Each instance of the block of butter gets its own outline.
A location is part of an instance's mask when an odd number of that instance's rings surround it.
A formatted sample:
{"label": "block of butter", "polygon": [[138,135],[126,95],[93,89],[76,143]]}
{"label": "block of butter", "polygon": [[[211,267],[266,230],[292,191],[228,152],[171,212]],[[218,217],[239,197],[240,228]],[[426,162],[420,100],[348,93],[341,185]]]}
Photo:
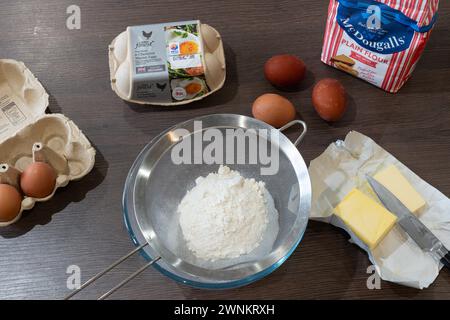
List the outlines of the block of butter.
{"label": "block of butter", "polygon": [[374,178],[383,185],[399,199],[411,212],[416,213],[425,206],[426,203],[422,196],[418,193],[408,181],[394,165],[390,165],[381,171],[374,175]]}
{"label": "block of butter", "polygon": [[342,219],[342,220],[370,249],[374,249],[392,228],[396,222],[397,217],[375,201],[357,189],[352,189],[336,207],[334,211],[335,214]]}
{"label": "block of butter", "polygon": [[[354,244],[366,251],[371,262],[376,268],[377,272],[383,280],[419,289],[427,288],[433,283],[439,274],[442,264],[428,253],[422,250],[411,237],[398,227],[394,226],[379,243],[375,249],[371,249],[337,216],[335,208],[353,188],[357,188],[371,199],[380,205],[376,195],[365,178],[368,174],[373,177],[378,173],[377,179],[388,188],[391,180],[401,191],[407,189],[398,177],[395,171],[399,172],[427,203],[417,213],[419,218],[446,246],[450,248],[450,198],[424,180],[382,147],[369,137],[355,131],[350,131],[343,140],[338,140],[330,144],[320,156],[310,162],[309,171],[312,189],[312,198],[310,219],[331,224],[339,228],[343,228],[351,237]],[[344,208],[350,205],[341,204],[340,209],[341,216],[344,216]],[[391,187],[390,189],[396,196],[401,198],[400,193]],[[410,191],[403,194],[408,194],[408,199],[413,198]],[[386,173],[388,183],[382,179]],[[413,207],[408,205],[413,212]],[[388,168],[392,164],[393,168]]]}

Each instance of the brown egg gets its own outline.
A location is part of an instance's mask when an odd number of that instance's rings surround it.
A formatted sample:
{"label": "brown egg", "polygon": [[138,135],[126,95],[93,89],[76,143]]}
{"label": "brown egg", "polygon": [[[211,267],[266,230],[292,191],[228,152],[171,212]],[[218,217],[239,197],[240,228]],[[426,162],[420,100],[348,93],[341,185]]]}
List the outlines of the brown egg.
{"label": "brown egg", "polygon": [[30,197],[39,198],[44,198],[51,194],[55,188],[56,180],[56,174],[53,168],[49,164],[42,162],[36,162],[29,165],[22,174],[20,179],[20,183],[22,190],[24,194]]}
{"label": "brown egg", "polygon": [[16,188],[7,184],[0,184],[0,222],[8,222],[13,220],[19,214],[21,207],[22,197]]}
{"label": "brown egg", "polygon": [[312,103],[320,117],[325,120],[330,122],[335,121],[341,119],[347,107],[346,94],[345,90],[343,86],[337,79],[326,78],[321,80],[314,86],[312,94]]}
{"label": "brown egg", "polygon": [[268,93],[262,95],[255,100],[252,107],[252,113],[255,118],[263,121],[277,128],[281,127],[291,121],[295,119],[296,111],[292,103],[287,99],[277,94]]}
{"label": "brown egg", "polygon": [[272,84],[277,87],[284,88],[290,88],[298,86],[304,78],[306,72],[306,68],[304,62],[296,56],[287,54],[273,56],[265,63],[264,70],[265,76],[268,81]]}

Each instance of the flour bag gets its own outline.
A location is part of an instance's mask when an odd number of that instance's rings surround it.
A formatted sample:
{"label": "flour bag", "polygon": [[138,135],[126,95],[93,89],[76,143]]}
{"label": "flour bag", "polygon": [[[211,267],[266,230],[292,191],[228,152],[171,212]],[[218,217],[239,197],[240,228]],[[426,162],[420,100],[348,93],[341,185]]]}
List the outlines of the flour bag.
{"label": "flour bag", "polygon": [[409,78],[424,49],[436,20],[439,0],[330,0],[324,38],[321,60],[327,64],[362,79],[387,91],[393,93],[397,92]]}

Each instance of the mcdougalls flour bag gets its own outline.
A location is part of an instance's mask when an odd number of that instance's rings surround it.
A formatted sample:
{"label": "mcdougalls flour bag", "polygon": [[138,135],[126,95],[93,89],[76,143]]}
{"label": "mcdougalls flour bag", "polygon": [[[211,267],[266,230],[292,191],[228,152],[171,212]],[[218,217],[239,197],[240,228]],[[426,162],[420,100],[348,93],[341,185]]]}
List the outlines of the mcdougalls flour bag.
{"label": "mcdougalls flour bag", "polygon": [[330,0],[321,59],[325,63],[369,82],[391,93],[397,92],[409,78],[417,63],[429,38],[433,26],[436,20],[439,0]]}

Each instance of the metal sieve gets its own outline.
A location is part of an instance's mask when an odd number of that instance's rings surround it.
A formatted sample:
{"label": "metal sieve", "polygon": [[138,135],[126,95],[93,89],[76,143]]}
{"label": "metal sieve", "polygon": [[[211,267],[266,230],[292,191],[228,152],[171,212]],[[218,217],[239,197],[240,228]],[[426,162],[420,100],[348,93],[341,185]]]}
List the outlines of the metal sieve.
{"label": "metal sieve", "polygon": [[[172,148],[189,136],[195,141],[196,135],[203,134],[206,130],[214,128],[226,135],[227,129],[240,129],[247,134],[253,128],[252,134],[259,135],[259,129],[274,130],[270,125],[250,117],[232,114],[213,114],[192,119],[178,124],[162,133],[145,146],[130,169],[125,185],[123,197],[123,206],[125,223],[136,248],[88,281],[66,298],[70,298],[75,294],[138,251],[146,258],[147,264],[99,298],[104,299],[142,272],[151,265],[168,277],[177,281],[197,288],[220,289],[237,287],[245,285],[260,279],[272,272],[284,262],[296,248],[300,242],[306,227],[311,205],[311,187],[307,167],[296,146],[300,143],[306,132],[306,125],[303,121],[295,120],[280,128],[280,132],[298,124],[304,129],[293,144],[284,134],[280,133],[276,141],[269,136],[264,137],[270,147],[279,153],[279,171],[273,175],[261,175],[261,168],[265,166],[258,158],[256,163],[224,163],[232,169],[239,171],[243,177],[264,181],[267,189],[272,196],[279,214],[279,231],[275,241],[269,250],[260,256],[251,254],[243,259],[207,267],[201,264],[184,248],[180,247],[180,232],[176,217],[177,206],[188,190],[194,187],[197,176],[204,176],[218,169],[219,164],[175,164],[172,158]],[[245,159],[250,159],[250,142],[245,147]],[[195,125],[195,121],[201,121],[203,127],[199,131]],[[202,149],[209,143],[202,140]],[[233,149],[236,157],[241,150]],[[184,129],[185,134],[179,136],[180,129]],[[227,152],[224,148],[224,160]]]}

